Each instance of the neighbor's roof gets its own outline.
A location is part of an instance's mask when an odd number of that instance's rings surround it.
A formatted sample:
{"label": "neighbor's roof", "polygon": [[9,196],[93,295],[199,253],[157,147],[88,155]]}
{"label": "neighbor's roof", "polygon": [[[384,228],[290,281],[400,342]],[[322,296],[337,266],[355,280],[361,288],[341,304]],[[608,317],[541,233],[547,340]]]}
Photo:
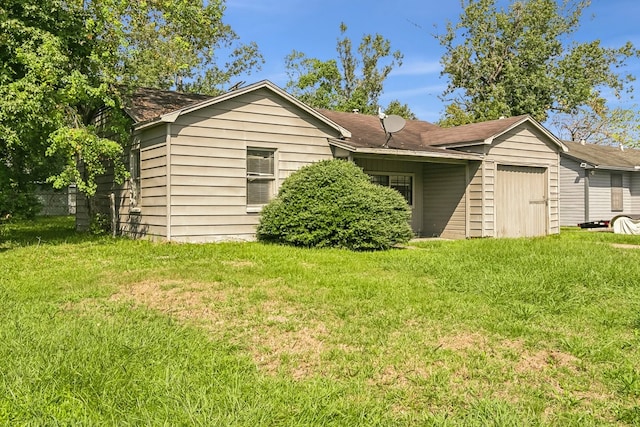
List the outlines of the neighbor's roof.
{"label": "neighbor's roof", "polygon": [[568,148],[568,152],[563,153],[564,156],[571,158],[577,161],[586,163],[592,167],[604,169],[621,170],[640,170],[640,150],[629,148],[620,149],[620,147],[586,143],[584,144],[575,142],[563,141]]}

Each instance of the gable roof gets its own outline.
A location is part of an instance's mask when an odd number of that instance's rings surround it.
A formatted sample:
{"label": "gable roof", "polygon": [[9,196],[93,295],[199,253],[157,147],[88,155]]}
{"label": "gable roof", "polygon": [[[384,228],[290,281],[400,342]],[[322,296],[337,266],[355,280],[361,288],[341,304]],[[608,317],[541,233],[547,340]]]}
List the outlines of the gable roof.
{"label": "gable roof", "polygon": [[447,128],[439,128],[424,134],[423,139],[425,143],[436,146],[459,147],[472,145],[491,144],[498,137],[506,133],[524,123],[529,123],[548,137],[552,143],[558,146],[563,152],[567,149],[559,139],[529,115],[521,115],[512,117],[470,124]]}
{"label": "gable roof", "polygon": [[138,89],[131,97],[127,112],[135,122],[134,129],[142,129],[164,123],[173,123],[179,116],[261,89],[266,89],[279,96],[339,132],[341,138],[330,140],[331,144],[352,152],[466,159],[482,159],[481,155],[452,150],[451,148],[482,144],[489,144],[497,137],[525,122],[530,122],[563,150],[567,150],[563,143],[536,121],[527,115],[448,128],[442,128],[429,122],[417,120],[407,120],[403,129],[389,137],[382,127],[379,117],[374,115],[351,113],[311,108],[268,80],[264,80],[217,96],[203,95],[153,89]]}
{"label": "gable roof", "polygon": [[580,162],[587,163],[587,167],[614,170],[640,170],[640,150],[629,148],[622,150],[618,147],[593,144],[587,143],[583,144],[575,142],[563,141],[568,148],[568,152],[562,153],[562,155]]}
{"label": "gable roof", "polygon": [[[252,92],[262,89],[268,90],[287,101],[338,131],[342,137],[350,137],[349,131],[300,101],[268,80],[264,80],[214,97],[203,95],[182,94],[177,92],[161,91],[157,94],[153,94],[153,90],[146,90],[141,96],[131,98],[131,111],[143,120],[139,121],[134,125],[134,129],[141,129],[161,123],[172,123],[180,116]],[[135,121],[137,119],[132,115]]]}

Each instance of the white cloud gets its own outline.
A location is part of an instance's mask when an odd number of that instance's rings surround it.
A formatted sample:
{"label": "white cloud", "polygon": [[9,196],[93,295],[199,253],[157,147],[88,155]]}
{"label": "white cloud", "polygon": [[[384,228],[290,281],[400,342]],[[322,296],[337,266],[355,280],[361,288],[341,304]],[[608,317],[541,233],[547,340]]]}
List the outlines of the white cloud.
{"label": "white cloud", "polygon": [[394,69],[390,75],[396,76],[419,75],[428,75],[433,74],[440,73],[442,67],[439,61],[413,60],[415,61],[407,61],[403,62],[402,66]]}
{"label": "white cloud", "polygon": [[385,91],[381,98],[390,99],[398,99],[402,101],[404,99],[429,96],[430,97],[436,97],[443,93],[447,86],[446,84],[435,84],[437,85],[432,85],[417,87],[411,87],[403,89],[397,89],[393,90]]}

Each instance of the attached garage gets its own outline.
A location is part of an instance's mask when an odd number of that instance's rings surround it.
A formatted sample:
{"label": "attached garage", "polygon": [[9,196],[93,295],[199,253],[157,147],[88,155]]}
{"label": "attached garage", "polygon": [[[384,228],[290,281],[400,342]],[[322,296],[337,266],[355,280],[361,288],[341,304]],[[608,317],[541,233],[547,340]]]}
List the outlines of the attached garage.
{"label": "attached garage", "polygon": [[528,116],[521,116],[431,131],[423,136],[428,144],[483,155],[482,163],[469,162],[468,167],[467,209],[468,213],[468,237],[529,237],[559,233],[559,153],[567,150],[563,143],[537,122]]}
{"label": "attached garage", "polygon": [[528,237],[544,235],[548,234],[548,206],[547,169],[540,167],[512,166],[508,165],[498,165],[497,169],[496,184],[496,237]]}

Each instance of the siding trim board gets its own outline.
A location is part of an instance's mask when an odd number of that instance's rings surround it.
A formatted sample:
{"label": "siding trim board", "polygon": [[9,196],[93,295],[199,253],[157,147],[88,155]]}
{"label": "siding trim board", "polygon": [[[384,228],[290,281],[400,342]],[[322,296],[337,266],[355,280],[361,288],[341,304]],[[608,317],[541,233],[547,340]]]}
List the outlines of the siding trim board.
{"label": "siding trim board", "polygon": [[166,167],[167,171],[166,178],[166,238],[170,241],[172,237],[172,209],[173,204],[171,196],[172,186],[172,162],[173,162],[171,150],[171,142],[172,138],[171,129],[171,123],[167,123],[166,126]]}

